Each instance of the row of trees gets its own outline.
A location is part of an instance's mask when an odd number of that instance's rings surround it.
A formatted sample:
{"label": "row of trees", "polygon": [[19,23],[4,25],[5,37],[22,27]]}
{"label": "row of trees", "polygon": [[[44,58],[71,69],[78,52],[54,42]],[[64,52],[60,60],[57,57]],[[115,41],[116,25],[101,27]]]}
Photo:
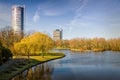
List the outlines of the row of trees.
{"label": "row of trees", "polygon": [[63,40],[57,41],[56,40],[54,44],[56,48],[68,48],[74,50],[84,51],[88,50],[99,51],[111,50],[116,51],[120,51],[120,38],[112,39],[105,40],[107,39],[104,38],[95,38],[91,39],[83,38],[74,38],[76,39],[67,40]]}
{"label": "row of trees", "polygon": [[0,64],[1,64],[6,61],[10,59],[11,57],[12,59],[12,55],[19,56],[19,55],[28,56],[28,60],[30,56],[33,55],[41,55],[44,59],[44,55],[47,55],[48,51],[53,48],[53,41],[50,37],[45,34],[39,32],[35,32],[31,34],[30,33],[26,35],[25,34],[23,35],[14,34],[11,28],[10,27],[6,27],[0,30]]}
{"label": "row of trees", "polygon": [[14,56],[15,55],[27,55],[29,57],[31,55],[42,55],[43,58],[44,56],[44,54],[39,54],[42,53],[47,53],[51,48],[52,50],[53,44],[53,40],[48,36],[44,34],[39,32],[35,32],[31,34],[30,33],[25,35],[26,34],[22,35],[14,34],[11,28],[10,27],[6,27],[0,30],[0,41],[4,47],[4,48],[9,49],[10,49]]}

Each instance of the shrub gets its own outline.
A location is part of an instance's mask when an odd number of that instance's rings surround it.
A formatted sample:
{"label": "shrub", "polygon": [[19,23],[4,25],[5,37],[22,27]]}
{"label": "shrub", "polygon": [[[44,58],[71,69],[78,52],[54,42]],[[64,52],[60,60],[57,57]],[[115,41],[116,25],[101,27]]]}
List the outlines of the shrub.
{"label": "shrub", "polygon": [[11,57],[12,59],[12,54],[10,50],[10,49],[3,47],[2,50],[2,58],[3,62],[5,62],[9,60]]}
{"label": "shrub", "polygon": [[2,45],[0,41],[0,66],[2,63]]}
{"label": "shrub", "polygon": [[3,47],[1,41],[0,44],[0,65],[4,62],[8,61],[11,57],[12,59],[12,51],[11,53],[10,49]]}

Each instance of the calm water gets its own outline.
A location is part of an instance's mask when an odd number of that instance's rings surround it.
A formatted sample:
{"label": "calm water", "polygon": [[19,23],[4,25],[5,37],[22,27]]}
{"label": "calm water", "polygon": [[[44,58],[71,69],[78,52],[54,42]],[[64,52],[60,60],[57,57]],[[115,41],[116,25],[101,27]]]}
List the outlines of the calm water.
{"label": "calm water", "polygon": [[57,50],[58,52],[62,52],[66,54],[66,57],[57,60],[51,61],[50,62],[39,65],[36,66],[31,68],[20,74],[13,79],[11,80],[120,80],[120,52],[104,51],[106,52],[92,52],[86,53],[74,52],[67,50]]}

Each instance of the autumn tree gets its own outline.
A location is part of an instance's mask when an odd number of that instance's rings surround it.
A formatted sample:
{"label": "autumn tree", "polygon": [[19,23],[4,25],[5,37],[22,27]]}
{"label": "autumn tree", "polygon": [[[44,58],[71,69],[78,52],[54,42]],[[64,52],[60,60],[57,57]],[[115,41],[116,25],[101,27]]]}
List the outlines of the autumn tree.
{"label": "autumn tree", "polygon": [[57,48],[68,49],[70,47],[69,44],[69,40],[56,40],[58,41],[54,41],[54,47]]}
{"label": "autumn tree", "polygon": [[115,38],[117,39],[109,39],[108,42],[110,50],[116,51],[120,51],[120,38]]}
{"label": "autumn tree", "polygon": [[62,47],[65,48],[69,48],[70,47],[69,44],[69,40],[63,40],[62,43]]}
{"label": "autumn tree", "polygon": [[92,50],[97,51],[102,51],[106,50],[107,44],[106,40],[103,38],[93,38],[92,41],[91,46],[92,44],[91,48],[92,46]]}
{"label": "autumn tree", "polygon": [[56,40],[58,41],[54,41],[54,47],[57,48],[62,48],[62,40]]}
{"label": "autumn tree", "polygon": [[71,39],[69,45],[70,43],[70,48],[73,49],[78,49],[80,47],[79,44],[79,38],[74,38],[76,39]]}
{"label": "autumn tree", "polygon": [[36,32],[31,35],[22,39],[20,42],[14,44],[14,47],[17,52],[19,51],[20,53],[18,54],[27,54],[27,55],[29,59],[29,55],[34,55],[42,53],[42,57],[44,57],[44,53],[48,52],[51,48],[52,50],[53,44],[53,40],[48,36],[44,34],[39,32]]}
{"label": "autumn tree", "polygon": [[9,48],[11,48],[13,46],[14,42],[17,42],[21,40],[22,38],[22,36],[18,34],[14,34],[12,28],[8,26],[6,27],[1,29],[0,32],[0,40],[4,47]]}

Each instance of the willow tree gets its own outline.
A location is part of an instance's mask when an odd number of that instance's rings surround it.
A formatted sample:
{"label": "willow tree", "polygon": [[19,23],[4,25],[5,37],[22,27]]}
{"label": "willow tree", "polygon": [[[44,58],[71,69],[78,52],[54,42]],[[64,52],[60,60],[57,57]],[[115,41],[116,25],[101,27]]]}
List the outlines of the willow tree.
{"label": "willow tree", "polygon": [[44,57],[44,53],[48,52],[51,48],[52,50],[53,45],[53,41],[50,37],[45,34],[38,32],[36,32],[31,35],[22,39],[20,42],[14,44],[14,46],[15,50],[20,52],[20,54],[27,54],[27,55],[29,59],[29,55],[33,55],[42,53],[42,57]]}

